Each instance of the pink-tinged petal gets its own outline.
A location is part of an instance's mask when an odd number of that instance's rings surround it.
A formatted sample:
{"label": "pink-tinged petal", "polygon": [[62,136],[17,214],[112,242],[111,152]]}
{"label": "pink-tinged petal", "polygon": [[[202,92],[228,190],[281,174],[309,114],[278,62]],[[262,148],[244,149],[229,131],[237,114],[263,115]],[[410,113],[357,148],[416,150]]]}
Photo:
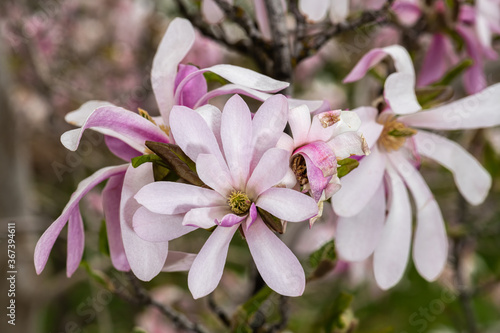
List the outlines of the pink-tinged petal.
{"label": "pink-tinged petal", "polygon": [[357,113],[361,121],[361,125],[358,132],[361,132],[365,138],[369,147],[371,148],[374,146],[383,130],[383,125],[379,124],[376,120],[378,115],[378,110],[372,107],[361,107],[352,111]]}
{"label": "pink-tinged petal", "polygon": [[259,196],[263,192],[279,183],[283,178],[285,176],[288,169],[289,153],[282,149],[276,148],[272,148],[266,151],[252,173],[246,185],[246,190],[249,196],[255,198]]}
{"label": "pink-tinged petal", "polygon": [[170,121],[171,131],[176,143],[191,160],[196,161],[199,154],[213,154],[217,159],[221,167],[227,166],[221,152],[216,138],[207,123],[201,115],[195,111],[186,107],[180,106],[174,106],[170,115]]}
{"label": "pink-tinged petal", "polygon": [[171,215],[185,213],[194,208],[213,206],[223,206],[227,200],[215,191],[208,189],[182,183],[168,182],[155,182],[146,185],[138,190],[134,197],[137,202],[145,207],[152,212],[159,214]]}
{"label": "pink-tinged petal", "polygon": [[375,279],[380,287],[385,290],[390,288],[399,282],[404,273],[408,261],[411,241],[412,227],[412,220],[411,207],[406,187],[401,178],[389,164],[387,170],[390,194],[389,195],[389,203],[387,219],[379,242],[375,250],[373,262]]}
{"label": "pink-tinged petal", "polygon": [[196,166],[198,175],[203,182],[224,197],[228,197],[234,189],[232,185],[231,176],[228,171],[220,167],[218,162],[216,158],[212,155],[206,154],[200,154],[196,162]]}
{"label": "pink-tinged petal", "polygon": [[226,102],[222,113],[221,128],[221,137],[224,150],[224,154],[230,171],[234,186],[239,189],[243,188],[247,181],[249,176],[249,171],[251,158],[252,122],[250,110],[242,98],[238,95],[235,95]]}
{"label": "pink-tinged petal", "polygon": [[392,7],[398,17],[399,22],[406,26],[411,26],[415,24],[422,15],[422,11],[419,6],[411,1],[400,1],[395,2]]}
{"label": "pink-tinged petal", "polygon": [[474,95],[466,97],[451,103],[411,115],[404,116],[400,118],[404,123],[412,127],[419,127],[431,129],[444,130],[471,129],[496,126],[500,124],[500,112],[497,111],[500,104],[500,84],[495,84]]}
{"label": "pink-tinged petal", "polygon": [[332,22],[332,23],[337,24],[345,21],[345,20],[349,14],[349,10],[350,0],[334,0],[336,1],[331,1],[329,15]]}
{"label": "pink-tinged petal", "polygon": [[106,135],[112,136],[121,140],[138,151],[144,151],[144,143],[148,140],[158,142],[169,142],[167,135],[157,126],[148,120],[135,113],[119,107],[111,106],[105,106],[97,109],[89,116],[81,128],[68,131],[61,136],[61,143],[68,149],[74,151],[77,149],[83,133],[87,129],[92,128]]}
{"label": "pink-tinged petal", "polygon": [[185,214],[169,215],[156,214],[143,207],[138,208],[133,217],[133,228],[137,235],[143,239],[150,242],[167,242],[182,236],[192,231],[198,229],[190,226],[184,226],[182,222]]}
{"label": "pink-tinged petal", "polygon": [[385,154],[379,151],[376,145],[374,146],[370,155],[362,159],[358,167],[350,173],[341,179],[342,187],[338,193],[332,197],[331,201],[334,210],[337,215],[347,217],[351,217],[356,215],[361,212],[375,194],[375,192],[379,187],[383,179],[385,169],[386,159]]}
{"label": "pink-tinged petal", "polygon": [[288,113],[288,122],[290,126],[292,136],[296,147],[300,146],[307,142],[309,130],[311,126],[311,115],[309,110],[306,105],[302,105],[295,108],[290,109]]}
{"label": "pink-tinged petal", "polygon": [[490,175],[473,156],[458,144],[441,136],[424,131],[420,131],[413,137],[418,153],[434,160],[452,172],[457,186],[460,192],[471,205],[480,205],[486,198],[491,187],[492,180]]}
{"label": "pink-tinged petal", "polygon": [[[361,121],[359,117],[355,112],[349,111],[340,111],[338,121],[334,124],[325,128],[324,124],[324,120],[320,120],[320,116],[326,113],[318,114],[313,117],[311,125],[307,138],[307,142],[318,141],[328,141],[338,135],[348,132],[354,132],[358,130],[361,125]],[[330,113],[335,111],[327,111]]]}
{"label": "pink-tinged petal", "polygon": [[88,117],[97,109],[103,106],[114,106],[113,104],[106,101],[91,100],[91,101],[86,102],[80,106],[77,110],[69,112],[65,116],[65,121],[72,125],[80,127],[84,125]]}
{"label": "pink-tinged petal", "polygon": [[265,101],[254,115],[252,123],[252,147],[253,151],[250,171],[252,171],[256,166],[265,152],[271,148],[275,147],[286,125],[288,110],[288,100],[282,95],[274,95]]}
{"label": "pink-tinged petal", "polygon": [[[207,93],[207,83],[204,76],[200,75],[193,78],[186,84],[182,90],[180,97],[179,104],[192,108],[194,107],[196,103],[201,97]],[[179,64],[178,71],[175,80],[175,90],[179,84],[185,77],[194,72],[198,71],[198,68],[192,65]]]}
{"label": "pink-tinged petal", "polygon": [[300,154],[309,158],[315,166],[321,170],[324,177],[330,176],[336,173],[337,165],[336,161],[336,157],[329,145],[326,142],[316,141],[301,147],[294,151],[294,155],[296,154]]}
{"label": "pink-tinged petal", "polygon": [[213,133],[216,139],[220,149],[222,149],[222,142],[220,134],[221,121],[222,115],[221,111],[216,107],[212,105],[207,104],[200,107],[196,109],[196,110],[206,122],[209,128]]}
{"label": "pink-tinged petal", "polygon": [[34,253],[34,263],[37,274],[40,274],[46,265],[50,252],[59,234],[68,220],[74,208],[78,209],[78,204],[82,197],[98,184],[103,181],[115,175],[122,174],[126,171],[128,164],[124,165],[109,167],[101,169],[96,172],[92,175],[80,182],[76,190],[72,195],[69,201],[66,205],[61,214],[49,227],[39,239],[36,245]]}
{"label": "pink-tinged petal", "polygon": [[261,208],[281,219],[291,222],[298,222],[306,220],[314,216],[318,213],[318,208],[314,199],[308,196],[294,190],[283,188],[270,188],[259,196],[256,202],[256,206]]}
{"label": "pink-tinged petal", "polygon": [[392,73],[386,80],[384,86],[384,96],[392,111],[397,114],[412,114],[422,109],[417,99],[415,92],[415,79],[414,74],[400,73]]}
{"label": "pink-tinged petal", "polygon": [[464,75],[464,85],[468,94],[475,94],[487,87],[486,78],[483,69],[483,57],[481,48],[474,31],[470,28],[463,25],[456,25],[456,32],[463,38],[468,56],[471,57],[474,62],[472,66],[467,69]]}
{"label": "pink-tinged petal", "polygon": [[444,269],[447,260],[448,244],[444,222],[438,205],[426,183],[418,171],[414,167],[404,156],[397,152],[393,152],[388,155],[392,164],[403,179],[410,190],[415,200],[417,211],[417,224],[413,247],[413,259],[418,272],[422,276],[429,281],[434,281]]}
{"label": "pink-tinged petal", "polygon": [[257,207],[256,206],[253,202],[250,208],[249,216],[248,216],[246,221],[245,222],[246,230],[248,230],[253,224],[257,219],[258,215]]}
{"label": "pink-tinged petal", "polygon": [[320,21],[325,18],[329,7],[331,5],[331,1],[327,0],[299,0],[299,8],[302,13],[306,16],[308,20],[315,22]]}
{"label": "pink-tinged petal", "polygon": [[111,136],[105,135],[105,143],[108,148],[113,154],[122,159],[129,162],[132,158],[139,156],[143,154],[143,150],[139,151],[133,148],[121,140]]}
{"label": "pink-tinged petal", "polygon": [[210,207],[196,208],[191,210],[185,214],[184,218],[182,223],[187,226],[194,226],[206,229],[208,229],[219,224],[216,222],[221,220],[224,216],[231,213],[231,212],[227,203],[225,205]]}
{"label": "pink-tinged petal", "polygon": [[368,70],[377,64],[383,59],[387,56],[383,49],[378,48],[370,51],[365,55],[363,57],[343,80],[344,83],[348,83],[353,82],[359,80],[364,77]]}
{"label": "pink-tinged petal", "polygon": [[151,73],[151,81],[156,100],[164,120],[167,122],[169,118],[169,114],[174,104],[174,100],[175,80],[179,64],[189,51],[195,40],[195,33],[191,24],[188,20],[180,18],[175,18],[170,24],[159,46],[154,58]]}
{"label": "pink-tinged petal", "polygon": [[417,84],[418,87],[422,87],[430,84],[437,81],[443,77],[446,72],[447,66],[446,58],[447,54],[446,43],[446,37],[440,33],[434,34],[430,45],[423,62],[418,79]]}
{"label": "pink-tinged petal", "polygon": [[330,105],[326,101],[322,100],[308,100],[298,99],[288,98],[288,102],[289,108],[293,108],[298,107],[302,105],[306,105],[312,114],[313,113],[326,111],[331,109]]}
{"label": "pink-tinged petal", "polygon": [[[366,150],[367,146],[366,141],[362,135],[355,132],[347,132],[333,138],[333,139],[328,142],[328,146],[329,146],[337,160],[341,160],[349,157],[353,155],[361,156],[370,153]],[[335,165],[336,168],[336,162]]]}
{"label": "pink-tinged petal", "polygon": [[363,210],[356,215],[351,217],[339,217],[337,224],[336,246],[340,257],[345,260],[350,261],[362,261],[369,257],[373,252],[379,243],[384,227],[386,203],[385,192],[385,186],[381,183],[372,197]]}
{"label": "pink-tinged petal", "polygon": [[332,177],[329,183],[325,189],[325,200],[327,200],[329,199],[336,193],[341,189],[341,183],[339,177],[335,175],[335,176]]}
{"label": "pink-tinged petal", "polygon": [[67,264],[66,271],[67,277],[71,277],[78,267],[81,261],[83,255],[84,249],[84,227],[82,217],[78,208],[79,207],[75,207],[69,217],[68,230],[67,253]]}
{"label": "pink-tinged petal", "polygon": [[277,143],[276,144],[276,148],[279,148],[285,150],[290,154],[292,153],[295,147],[294,146],[294,142],[292,138],[287,134],[286,133],[282,133]]}
{"label": "pink-tinged petal", "polygon": [[227,228],[223,227],[217,227],[205,243],[193,263],[188,275],[188,283],[189,289],[195,299],[206,296],[214,290],[218,285],[222,275],[226,260],[228,248],[231,240],[239,225]]}
{"label": "pink-tinged petal", "polygon": [[275,291],[280,294],[293,297],[302,295],[305,288],[305,275],[302,266],[296,257],[292,252],[264,223],[259,216],[254,224],[247,230],[243,228],[248,245],[253,259],[261,276],[268,286]]}
{"label": "pink-tinged petal", "polygon": [[[214,0],[202,0],[202,4],[201,11],[206,21],[211,24],[215,24],[219,23],[223,20],[225,16],[223,11],[222,10]],[[226,2],[231,3],[233,1],[225,0]]]}
{"label": "pink-tinged petal", "polygon": [[169,251],[165,264],[162,270],[164,272],[173,272],[188,271],[191,267],[196,257],[196,254],[187,253],[175,251]]}
{"label": "pink-tinged petal", "polygon": [[266,6],[264,0],[254,0],[253,2],[255,10],[255,16],[260,30],[265,40],[271,40],[272,38],[269,22],[268,17]]}
{"label": "pink-tinged petal", "polygon": [[110,253],[111,261],[115,268],[120,271],[126,271],[130,270],[130,266],[126,257],[122,237],[120,221],[120,201],[124,178],[124,173],[119,175],[111,177],[108,181],[102,193],[102,203],[104,212],[106,227],[108,241]]}
{"label": "pink-tinged petal", "polygon": [[145,163],[136,168],[129,166],[124,179],[120,204],[120,222],[123,244],[128,261],[132,271],[138,278],[144,281],[149,281],[161,271],[164,265],[168,252],[168,242],[149,242],[144,240],[137,235],[133,229],[133,217],[136,211],[141,207],[133,197],[137,192],[141,188],[145,185],[154,182],[153,175],[150,163]]}
{"label": "pink-tinged petal", "polygon": [[232,213],[230,213],[226,215],[219,221],[217,221],[217,224],[222,227],[231,227],[241,223],[242,221],[246,219],[248,215],[240,216],[236,215]]}
{"label": "pink-tinged petal", "polygon": [[308,183],[310,188],[311,195],[316,202],[320,200],[324,190],[325,190],[329,183],[331,179],[331,175],[325,177],[322,170],[316,166],[312,160],[306,155],[303,155],[306,164],[307,170]]}

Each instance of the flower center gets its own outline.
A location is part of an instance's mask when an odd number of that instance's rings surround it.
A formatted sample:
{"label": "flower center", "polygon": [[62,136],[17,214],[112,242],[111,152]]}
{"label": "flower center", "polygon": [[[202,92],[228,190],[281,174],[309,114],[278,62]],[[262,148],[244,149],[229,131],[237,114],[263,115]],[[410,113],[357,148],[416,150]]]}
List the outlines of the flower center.
{"label": "flower center", "polygon": [[379,143],[388,151],[397,150],[402,147],[406,143],[406,139],[416,134],[417,132],[415,129],[407,127],[402,123],[397,121],[395,116],[390,114],[386,115],[382,115],[379,117],[378,122],[384,125],[384,128],[381,135],[379,139]]}
{"label": "flower center", "polygon": [[294,156],[293,156],[290,164],[291,168],[295,175],[297,180],[301,186],[302,186],[306,185],[309,181],[307,175],[307,169],[306,162],[303,156],[299,154],[298,154]]}
{"label": "flower center", "polygon": [[248,196],[244,193],[240,191],[232,191],[228,198],[228,203],[232,212],[238,215],[247,213],[248,212],[250,208],[252,203]]}

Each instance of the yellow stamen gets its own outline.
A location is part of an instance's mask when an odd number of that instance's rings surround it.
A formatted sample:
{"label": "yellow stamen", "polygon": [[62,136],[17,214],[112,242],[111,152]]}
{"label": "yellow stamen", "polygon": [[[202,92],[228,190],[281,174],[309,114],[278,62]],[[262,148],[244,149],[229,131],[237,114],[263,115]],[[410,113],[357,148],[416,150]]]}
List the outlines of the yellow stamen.
{"label": "yellow stamen", "polygon": [[251,201],[246,194],[240,191],[232,191],[228,198],[228,203],[232,212],[239,215],[244,214],[248,212],[250,208],[252,203]]}
{"label": "yellow stamen", "polygon": [[393,115],[389,115],[385,116],[383,115],[379,117],[378,122],[384,125],[384,128],[379,139],[379,143],[388,151],[400,149],[405,143],[406,139],[416,134],[417,132],[415,129],[407,127],[402,123],[397,121],[397,118]]}

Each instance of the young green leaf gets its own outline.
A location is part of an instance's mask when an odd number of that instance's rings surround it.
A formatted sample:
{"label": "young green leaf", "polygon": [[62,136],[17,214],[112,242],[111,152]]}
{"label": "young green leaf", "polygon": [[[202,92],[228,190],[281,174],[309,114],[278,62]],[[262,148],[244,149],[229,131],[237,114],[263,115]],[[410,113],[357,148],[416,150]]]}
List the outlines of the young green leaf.
{"label": "young green leaf", "polygon": [[359,161],[356,160],[351,158],[347,158],[342,160],[338,160],[337,163],[339,166],[337,169],[337,175],[339,178],[343,177],[359,166]]}

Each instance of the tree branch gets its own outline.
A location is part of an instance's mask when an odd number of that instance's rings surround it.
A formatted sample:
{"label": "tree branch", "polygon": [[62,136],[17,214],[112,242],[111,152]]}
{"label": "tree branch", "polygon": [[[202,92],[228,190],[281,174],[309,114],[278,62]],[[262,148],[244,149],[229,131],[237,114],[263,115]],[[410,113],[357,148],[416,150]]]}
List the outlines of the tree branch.
{"label": "tree branch", "polygon": [[213,293],[212,293],[208,295],[208,304],[209,308],[219,319],[224,325],[225,326],[229,328],[231,326],[231,322],[229,318],[222,308],[217,305],[214,298]]}

